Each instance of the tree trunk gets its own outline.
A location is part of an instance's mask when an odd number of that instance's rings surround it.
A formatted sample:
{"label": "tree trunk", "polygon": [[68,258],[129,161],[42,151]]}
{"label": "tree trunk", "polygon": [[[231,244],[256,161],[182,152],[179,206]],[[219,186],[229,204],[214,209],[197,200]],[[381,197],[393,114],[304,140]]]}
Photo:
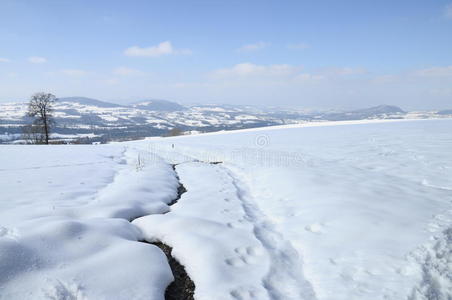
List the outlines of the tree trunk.
{"label": "tree trunk", "polygon": [[46,144],[49,144],[49,137],[48,128],[47,121],[45,121],[44,124],[45,136],[45,140]]}
{"label": "tree trunk", "polygon": [[49,135],[48,120],[47,115],[44,111],[43,118],[43,119],[45,134],[45,142],[48,146],[49,142]]}

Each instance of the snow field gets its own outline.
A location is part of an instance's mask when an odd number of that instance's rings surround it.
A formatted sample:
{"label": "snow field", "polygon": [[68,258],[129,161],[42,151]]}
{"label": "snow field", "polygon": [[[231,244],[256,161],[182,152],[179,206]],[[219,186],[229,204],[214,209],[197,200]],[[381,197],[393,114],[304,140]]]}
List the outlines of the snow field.
{"label": "snow field", "polygon": [[63,217],[49,217],[25,222],[18,228],[19,234],[15,236],[5,236],[0,239],[0,298],[7,299],[163,299],[163,291],[173,278],[164,255],[158,248],[151,245],[136,242],[140,237],[139,231],[127,221],[119,219],[97,219],[78,221]]}
{"label": "snow field", "polygon": [[[452,296],[450,275],[452,211],[452,126],[450,119],[300,128],[278,128],[171,138],[93,146],[3,146],[0,151],[0,299],[163,299],[164,290],[173,277],[165,257],[157,247],[137,241],[162,241],[173,248],[173,256],[183,264],[196,285],[195,296],[198,300],[224,299],[237,300],[265,299],[352,300],[370,299],[449,300]],[[167,206],[177,195],[178,180],[176,174],[187,190],[175,205]],[[169,164],[177,164],[175,173]]]}
{"label": "snow field", "polygon": [[200,300],[215,299],[270,299],[266,288],[263,284],[263,280],[270,268],[270,262],[267,253],[253,233],[253,226],[242,207],[242,203],[237,194],[237,190],[230,177],[221,166],[197,162],[180,164],[176,168],[181,181],[187,190],[178,202],[172,206],[171,212],[163,215],[151,215],[137,219],[132,223],[139,227],[143,232],[145,239],[150,242],[161,241],[173,248],[173,256],[185,266],[187,272],[196,284],[195,297]]}
{"label": "snow field", "polygon": [[[410,299],[415,292],[433,295],[442,295],[443,299],[450,297],[450,265],[445,269],[426,262],[425,255],[416,261],[410,258],[420,249],[431,248],[430,241],[452,226],[451,210],[452,206],[452,124],[450,120],[432,120],[428,121],[399,122],[302,128],[287,128],[214,134],[149,140],[146,147],[152,148],[169,161],[221,161],[248,190],[247,197],[253,199],[250,211],[257,212],[281,241],[290,241],[290,247],[281,247],[283,256],[300,258],[294,263],[299,271],[295,277],[289,270],[282,275],[298,278],[312,287],[314,296],[307,293],[304,299],[336,300],[341,299]],[[426,267],[432,275],[439,271],[441,280],[425,280]],[[290,292],[270,295],[275,299],[290,299]],[[284,264],[268,251],[272,265],[280,266]],[[434,261],[442,263],[451,261],[450,252],[442,251],[446,259]],[[274,281],[286,287],[288,280],[279,279]],[[261,236],[261,245],[266,242]]]}
{"label": "snow field", "polygon": [[146,214],[163,213],[169,210],[167,204],[175,197],[178,183],[171,166],[155,158],[141,157],[139,151],[130,147],[116,146],[64,147],[7,146],[1,148],[2,156],[0,175],[2,186],[0,205],[0,299],[163,299],[165,288],[174,279],[165,256],[156,246],[137,242],[142,240],[141,231],[127,220]]}

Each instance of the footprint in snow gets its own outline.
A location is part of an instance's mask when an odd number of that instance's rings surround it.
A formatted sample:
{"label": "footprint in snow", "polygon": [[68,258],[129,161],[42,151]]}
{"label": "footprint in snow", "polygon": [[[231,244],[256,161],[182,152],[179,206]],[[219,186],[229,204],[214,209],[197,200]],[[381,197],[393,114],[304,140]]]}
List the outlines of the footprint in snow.
{"label": "footprint in snow", "polygon": [[261,293],[252,287],[241,287],[237,289],[230,292],[230,295],[234,298],[232,299],[241,300],[247,300],[262,299],[263,297],[262,293]]}
{"label": "footprint in snow", "polygon": [[324,225],[323,223],[315,223],[313,224],[307,225],[305,228],[305,230],[313,233],[319,234],[323,233]]}
{"label": "footprint in snow", "polygon": [[230,266],[237,267],[241,267],[246,265],[248,263],[240,257],[235,257],[237,258],[230,258],[225,260],[225,263]]}
{"label": "footprint in snow", "polygon": [[255,264],[259,263],[258,258],[262,252],[260,248],[254,247],[239,247],[234,249],[234,252],[239,255],[236,257],[230,258],[225,260],[225,264],[235,267],[239,267],[251,264]]}
{"label": "footprint in snow", "polygon": [[234,224],[231,222],[229,222],[225,225],[227,225],[227,227],[231,228],[235,228]]}
{"label": "footprint in snow", "polygon": [[258,247],[255,247],[252,246],[248,247],[239,247],[234,249],[234,252],[241,255],[248,255],[254,257],[260,256],[262,253],[262,249]]}
{"label": "footprint in snow", "polygon": [[231,222],[226,223],[226,225],[230,228],[246,228],[253,225],[247,222],[247,220],[243,218],[244,219],[238,219],[237,221]]}

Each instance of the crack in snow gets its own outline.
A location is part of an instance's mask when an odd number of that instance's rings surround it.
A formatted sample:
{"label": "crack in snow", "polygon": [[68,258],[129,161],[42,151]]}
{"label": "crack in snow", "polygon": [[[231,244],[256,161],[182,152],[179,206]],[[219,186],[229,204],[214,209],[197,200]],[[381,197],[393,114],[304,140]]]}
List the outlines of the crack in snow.
{"label": "crack in snow", "polygon": [[[167,257],[168,263],[173,274],[174,280],[168,286],[165,291],[165,300],[193,300],[194,295],[195,285],[191,278],[188,275],[185,270],[184,266],[179,263],[172,255],[172,248],[169,246],[161,242],[149,242],[145,240],[138,241],[144,243],[151,244],[158,247],[165,255]],[[177,195],[167,206],[171,206],[178,202],[183,194],[188,191],[181,182],[176,170],[176,164],[171,164],[172,168],[179,183],[177,190]],[[145,216],[140,216],[129,221],[131,222],[134,220]],[[163,213],[164,215],[170,211]]]}
{"label": "crack in snow", "polygon": [[177,197],[174,199],[169,203],[168,202],[168,206],[171,206],[177,203],[180,199],[183,193],[187,192],[187,191],[183,184],[181,182],[178,174],[177,173],[176,168],[177,164],[172,164],[172,168],[176,175],[176,177],[179,183],[177,190]]}
{"label": "crack in snow", "polygon": [[158,247],[166,256],[172,272],[174,277],[174,279],[169,286],[165,289],[165,300],[194,300],[194,295],[195,285],[191,278],[190,278],[185,270],[184,266],[179,263],[172,255],[172,248],[165,244],[161,242],[149,242],[144,240],[139,242],[151,244]]}

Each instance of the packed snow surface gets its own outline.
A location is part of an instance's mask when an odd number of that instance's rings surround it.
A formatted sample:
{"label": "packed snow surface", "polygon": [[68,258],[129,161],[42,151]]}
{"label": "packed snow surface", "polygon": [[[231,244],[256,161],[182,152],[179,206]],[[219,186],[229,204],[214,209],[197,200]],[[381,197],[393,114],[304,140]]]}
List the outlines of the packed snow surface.
{"label": "packed snow surface", "polygon": [[[164,290],[173,278],[164,255],[157,247],[140,241],[161,241],[173,248],[173,256],[182,263],[196,285],[195,298],[199,300],[222,299],[240,300],[291,299],[327,300],[357,299],[431,299],[448,300],[452,298],[451,272],[452,216],[452,120],[430,120],[349,124],[310,127],[298,126],[168,138],[154,138],[144,141],[86,146],[2,146],[0,152],[0,299],[163,299]],[[187,190],[173,207],[167,206],[176,198],[180,182]]]}

